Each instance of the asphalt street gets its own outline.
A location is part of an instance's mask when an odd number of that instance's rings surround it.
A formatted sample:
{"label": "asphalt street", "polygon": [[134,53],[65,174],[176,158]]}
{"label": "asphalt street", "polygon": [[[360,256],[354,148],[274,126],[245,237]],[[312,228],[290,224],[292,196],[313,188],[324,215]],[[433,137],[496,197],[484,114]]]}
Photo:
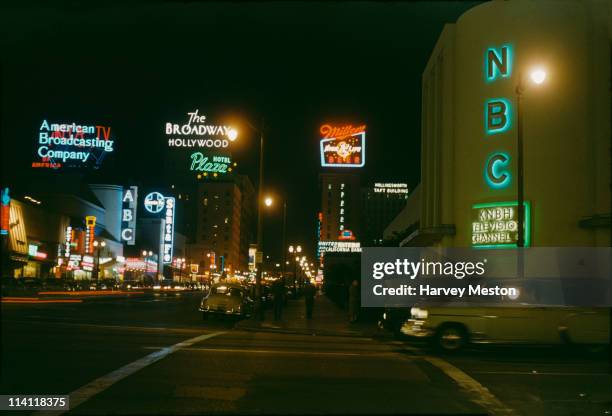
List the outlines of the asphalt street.
{"label": "asphalt street", "polygon": [[210,319],[204,322],[197,310],[200,295],[189,293],[171,294],[149,298],[65,304],[2,305],[1,394],[71,394],[71,414],[305,413],[509,414],[578,415],[605,414],[612,409],[612,377],[608,373],[608,356],[597,352],[569,351],[553,348],[525,348],[494,347],[473,349],[456,356],[439,356],[427,348],[403,341],[351,336],[318,336],[238,330],[231,319]]}

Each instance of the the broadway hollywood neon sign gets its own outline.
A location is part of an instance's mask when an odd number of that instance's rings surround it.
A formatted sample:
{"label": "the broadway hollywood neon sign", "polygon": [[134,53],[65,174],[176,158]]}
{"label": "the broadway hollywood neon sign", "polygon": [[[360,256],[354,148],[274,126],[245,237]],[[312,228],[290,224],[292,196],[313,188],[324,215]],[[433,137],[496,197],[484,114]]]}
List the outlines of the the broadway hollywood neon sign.
{"label": "the broadway hollywood neon sign", "polygon": [[199,115],[199,110],[198,109],[187,113],[187,122],[184,124],[177,124],[169,122],[165,122],[165,133],[167,137],[168,146],[176,148],[227,148],[229,145],[229,132],[234,129],[230,126],[226,125],[208,124],[206,115]]}
{"label": "the broadway hollywood neon sign", "polygon": [[323,137],[320,142],[321,166],[326,167],[363,167],[365,164],[365,125],[356,127],[351,125],[339,127],[335,127],[327,124],[320,127],[320,131]]}

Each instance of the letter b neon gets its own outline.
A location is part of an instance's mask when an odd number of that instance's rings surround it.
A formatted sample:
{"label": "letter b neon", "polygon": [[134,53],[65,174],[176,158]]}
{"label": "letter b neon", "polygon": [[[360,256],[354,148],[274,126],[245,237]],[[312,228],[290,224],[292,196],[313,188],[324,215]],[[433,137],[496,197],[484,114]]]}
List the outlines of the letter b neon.
{"label": "letter b neon", "polygon": [[509,129],[511,122],[511,110],[510,103],[504,99],[493,99],[487,101],[485,105],[485,128],[487,134],[494,134],[503,132]]}

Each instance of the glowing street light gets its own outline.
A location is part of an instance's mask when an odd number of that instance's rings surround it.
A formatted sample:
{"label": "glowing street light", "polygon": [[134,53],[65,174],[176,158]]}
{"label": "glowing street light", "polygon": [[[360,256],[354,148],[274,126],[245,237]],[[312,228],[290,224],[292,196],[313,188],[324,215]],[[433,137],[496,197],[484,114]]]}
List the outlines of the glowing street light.
{"label": "glowing street light", "polygon": [[232,129],[228,131],[227,136],[229,140],[233,142],[234,141],[237,139],[238,135],[238,131],[236,129]]}
{"label": "glowing street light", "polygon": [[100,250],[104,247],[106,246],[106,242],[102,240],[102,241],[95,240],[93,243],[93,247],[94,245],[96,252],[97,250],[97,258],[95,272],[96,283],[96,287],[98,286],[97,284],[99,280],[100,266]]}
{"label": "glowing street light", "polygon": [[268,207],[272,206],[273,202],[273,199],[270,197],[266,197],[264,200],[264,204]]}
{"label": "glowing street light", "polygon": [[544,70],[540,68],[536,68],[530,72],[530,79],[531,79],[533,83],[540,85],[541,84],[545,81],[547,75],[545,71],[546,70]]}
{"label": "glowing street light", "polygon": [[[523,248],[525,243],[524,232],[525,217],[524,206],[524,179],[523,156],[524,149],[523,142],[523,114],[522,99],[526,86],[523,80],[522,73],[518,72],[518,84],[516,87],[517,126],[517,207],[518,211],[517,232],[517,248]],[[545,81],[547,74],[545,70],[539,66],[529,71],[529,77],[532,82],[537,85],[541,85]],[[519,267],[522,271],[522,258]],[[521,270],[521,276],[523,275]]]}
{"label": "glowing street light", "polygon": [[[524,261],[522,249],[525,247],[525,221],[524,198],[524,176],[523,155],[524,151],[523,138],[523,108],[522,103],[523,93],[526,87],[524,84],[521,72],[518,72],[518,84],[516,88],[517,126],[517,215],[517,242],[516,246],[519,251],[517,257],[517,273],[521,279],[524,275]],[[547,76],[546,71],[540,67],[532,69],[529,73],[529,77],[534,84],[541,85],[545,80]]]}

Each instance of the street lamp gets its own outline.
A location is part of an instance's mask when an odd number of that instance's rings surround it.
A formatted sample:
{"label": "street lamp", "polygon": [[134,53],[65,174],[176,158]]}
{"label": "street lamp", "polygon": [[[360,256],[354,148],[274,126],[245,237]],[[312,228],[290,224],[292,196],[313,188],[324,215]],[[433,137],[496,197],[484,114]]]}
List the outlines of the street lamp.
{"label": "street lamp", "polygon": [[149,257],[153,255],[153,252],[151,251],[143,250],[142,253],[144,263],[144,267],[142,277],[142,282],[144,285],[145,276],[148,270],[148,261]]}
{"label": "street lamp", "polygon": [[235,129],[230,129],[227,135],[230,141],[232,141],[232,142],[236,140],[238,136],[238,131]]}
{"label": "street lamp", "polygon": [[301,260],[301,258],[297,253],[301,253],[302,249],[302,248],[299,244],[295,247],[291,244],[288,249],[289,253],[293,254],[295,253],[296,254],[295,259],[294,268],[293,283],[294,293],[294,297],[297,298],[297,273],[298,269],[297,268],[298,264]]}
{"label": "street lamp", "polygon": [[[258,203],[257,218],[257,252],[255,257],[256,267],[256,292],[255,315],[261,320],[263,320],[263,310],[261,300],[262,289],[261,285],[263,264],[263,224],[262,209],[264,181],[264,170],[263,166],[264,156],[264,124],[263,119],[259,130],[247,120],[243,121],[254,131],[259,134],[260,138],[259,167],[258,195],[257,199]],[[232,141],[236,140],[238,136],[238,130],[232,129],[228,134],[228,138]]]}
{"label": "street lamp", "polygon": [[[286,227],[287,205],[286,200],[283,199],[283,211],[282,234],[282,243],[281,241],[282,246],[281,253],[282,251],[281,273],[281,277],[284,283],[285,276],[285,272],[286,254],[285,250],[286,242]],[[272,206],[274,202],[273,197],[269,196],[264,199],[264,204],[268,207]],[[291,246],[289,251],[293,250],[293,246]]]}
{"label": "street lamp", "polygon": [[[517,233],[517,247],[519,251],[517,258],[517,271],[520,278],[524,277],[524,262],[523,249],[525,246],[525,222],[524,199],[524,169],[523,154],[524,150],[523,137],[523,111],[521,103],[526,86],[521,71],[518,74],[518,83],[516,87],[517,125],[517,205],[518,210]],[[544,82],[547,76],[546,71],[541,68],[533,68],[529,73],[529,77],[533,84],[540,85]]]}
{"label": "street lamp", "polygon": [[177,258],[176,261],[177,268],[179,269],[179,282],[182,283],[182,272],[185,266],[185,258]]}
{"label": "street lamp", "polygon": [[93,244],[97,252],[97,258],[95,272],[96,282],[96,286],[97,288],[99,282],[100,262],[100,249],[106,246],[106,242],[102,240],[103,241],[94,240]]}
{"label": "street lamp", "polygon": [[[523,139],[523,111],[521,103],[526,86],[523,80],[522,73],[518,73],[518,84],[516,88],[517,124],[517,204],[518,213],[517,247],[522,249],[525,245],[525,232],[524,227],[525,223],[524,200],[524,175],[523,154],[524,150]],[[532,82],[537,85],[541,85],[545,81],[547,74],[545,70],[539,67],[532,69],[529,73],[529,77]]]}

